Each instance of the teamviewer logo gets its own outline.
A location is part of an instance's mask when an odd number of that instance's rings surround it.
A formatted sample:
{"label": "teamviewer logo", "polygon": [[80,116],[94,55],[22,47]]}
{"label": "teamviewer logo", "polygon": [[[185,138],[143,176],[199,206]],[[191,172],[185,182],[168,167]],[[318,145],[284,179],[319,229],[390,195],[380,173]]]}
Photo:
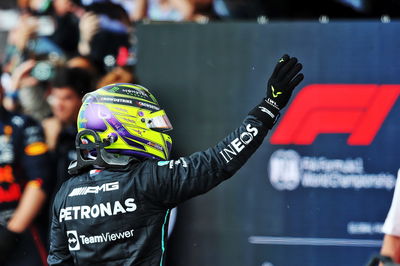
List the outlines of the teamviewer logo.
{"label": "teamviewer logo", "polygon": [[75,251],[80,250],[80,246],[78,237],[77,232],[76,230],[69,230],[71,231],[67,231],[68,245],[70,251]]}

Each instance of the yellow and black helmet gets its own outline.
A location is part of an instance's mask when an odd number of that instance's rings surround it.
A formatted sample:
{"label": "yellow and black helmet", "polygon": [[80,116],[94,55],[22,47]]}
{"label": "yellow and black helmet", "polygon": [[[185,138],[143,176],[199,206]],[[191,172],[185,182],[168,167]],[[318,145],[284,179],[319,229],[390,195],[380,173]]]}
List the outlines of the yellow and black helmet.
{"label": "yellow and black helmet", "polygon": [[163,160],[167,160],[170,155],[172,144],[171,137],[163,132],[173,129],[171,124],[164,110],[160,108],[158,102],[148,89],[136,84],[119,83],[109,85],[87,94],[84,96],[82,105],[77,119],[78,133],[84,130],[91,130],[98,134],[101,140],[109,143],[103,147],[109,153],[146,158],[153,158]]}

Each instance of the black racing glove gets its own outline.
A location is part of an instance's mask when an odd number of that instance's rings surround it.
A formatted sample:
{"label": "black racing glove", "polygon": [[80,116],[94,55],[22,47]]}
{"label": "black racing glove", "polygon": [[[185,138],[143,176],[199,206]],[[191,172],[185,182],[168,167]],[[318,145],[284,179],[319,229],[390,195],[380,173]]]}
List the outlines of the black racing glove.
{"label": "black racing glove", "polygon": [[18,243],[20,239],[20,234],[13,232],[9,230],[5,227],[1,225],[0,226],[0,262],[5,260],[6,258],[10,256],[10,254]]}
{"label": "black racing glove", "polygon": [[[280,110],[286,106],[290,98],[295,87],[304,79],[304,75],[300,73],[302,66],[295,57],[291,57],[285,54],[278,62],[271,76],[268,81],[266,92],[266,96],[260,104],[249,113],[250,115],[254,115],[271,128],[276,121]],[[272,117],[272,123],[270,122]]]}

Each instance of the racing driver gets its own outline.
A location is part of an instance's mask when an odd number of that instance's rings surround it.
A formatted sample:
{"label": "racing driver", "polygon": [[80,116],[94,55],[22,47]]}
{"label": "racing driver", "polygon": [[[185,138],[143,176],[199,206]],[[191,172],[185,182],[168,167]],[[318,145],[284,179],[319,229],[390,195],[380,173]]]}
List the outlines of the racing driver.
{"label": "racing driver", "polygon": [[69,171],[74,176],[64,183],[56,195],[52,211],[51,242],[48,260],[48,265],[163,265],[165,260],[166,239],[170,210],[180,203],[193,197],[208,191],[233,175],[242,166],[261,144],[269,129],[273,127],[281,110],[287,103],[294,89],[303,79],[302,66],[295,57],[284,55],[277,64],[268,82],[265,98],[249,113],[240,126],[214,147],[174,160],[169,160],[172,143],[171,138],[164,132],[173,129],[164,111],[150,92],[142,86],[130,84],[112,84],[85,95],[78,117],[78,132],[75,143],[77,149],[78,159],[70,164]]}

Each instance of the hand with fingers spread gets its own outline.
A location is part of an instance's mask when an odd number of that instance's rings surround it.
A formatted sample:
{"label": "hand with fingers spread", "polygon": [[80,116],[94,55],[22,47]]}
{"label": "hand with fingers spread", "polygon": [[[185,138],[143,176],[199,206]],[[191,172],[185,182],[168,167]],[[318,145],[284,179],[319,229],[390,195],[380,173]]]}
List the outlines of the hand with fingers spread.
{"label": "hand with fingers spread", "polygon": [[[286,106],[290,98],[295,87],[304,79],[304,75],[300,71],[302,70],[302,66],[295,57],[291,57],[285,54],[278,62],[270,78],[269,79],[266,91],[266,96],[258,106],[251,110],[249,114],[255,116],[266,124],[273,126],[279,116],[279,111]],[[271,124],[269,121],[271,119],[275,122]]]}
{"label": "hand with fingers spread", "polygon": [[273,106],[276,109],[280,110],[286,106],[295,87],[303,80],[304,76],[302,73],[299,74],[302,68],[302,64],[298,62],[297,57],[289,57],[288,55],[284,55],[278,62],[268,82],[266,94],[266,102]]}

